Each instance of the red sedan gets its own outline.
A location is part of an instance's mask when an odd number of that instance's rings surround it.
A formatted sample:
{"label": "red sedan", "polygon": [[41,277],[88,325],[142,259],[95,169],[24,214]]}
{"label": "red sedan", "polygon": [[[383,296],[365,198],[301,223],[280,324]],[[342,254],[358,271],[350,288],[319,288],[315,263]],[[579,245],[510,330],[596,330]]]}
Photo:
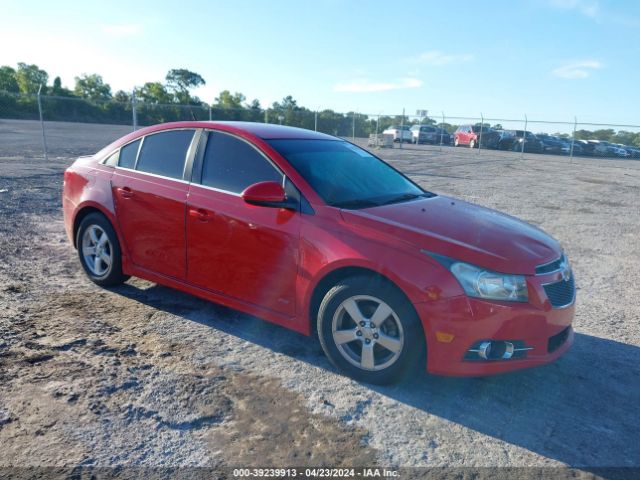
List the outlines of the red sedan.
{"label": "red sedan", "polygon": [[88,277],[99,285],[116,285],[135,275],[251,314],[308,335],[316,329],[324,351],[336,367],[360,380],[384,384],[400,379],[418,365],[433,373],[453,375],[486,375],[545,364],[561,356],[572,345],[575,292],[573,274],[558,242],[537,228],[512,217],[458,200],[428,192],[370,153],[342,139],[306,130],[267,124],[231,122],[181,122],[147,127],[118,140],[92,156],[79,158],[65,171],[63,202],[66,229]]}

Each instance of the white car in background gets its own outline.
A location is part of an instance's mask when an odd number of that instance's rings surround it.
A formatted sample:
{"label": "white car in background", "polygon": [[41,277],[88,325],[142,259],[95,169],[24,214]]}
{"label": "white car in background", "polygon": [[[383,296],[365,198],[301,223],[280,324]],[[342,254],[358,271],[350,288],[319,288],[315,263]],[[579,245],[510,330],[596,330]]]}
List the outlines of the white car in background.
{"label": "white car in background", "polygon": [[383,134],[388,135],[393,135],[393,142],[412,142],[412,133],[408,124],[403,126],[391,126],[382,132]]}

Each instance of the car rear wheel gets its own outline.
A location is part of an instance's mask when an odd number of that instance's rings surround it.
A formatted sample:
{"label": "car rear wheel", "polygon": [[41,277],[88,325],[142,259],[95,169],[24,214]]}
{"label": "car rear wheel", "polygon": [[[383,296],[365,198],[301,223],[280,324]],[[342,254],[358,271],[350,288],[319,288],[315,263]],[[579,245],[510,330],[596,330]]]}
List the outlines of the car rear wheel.
{"label": "car rear wheel", "polygon": [[340,282],[327,292],[318,310],[318,334],[325,354],[338,369],[358,380],[375,384],[386,384],[398,381],[405,377],[423,362],[419,361],[424,351],[424,337],[419,320],[410,303],[395,287],[384,281],[371,277],[351,277]]}
{"label": "car rear wheel", "polygon": [[475,148],[476,143],[474,139],[471,139],[469,143],[469,147],[472,149]]}
{"label": "car rear wheel", "polygon": [[91,213],[82,220],[77,232],[76,243],[81,264],[88,277],[95,283],[102,286],[110,286],[120,284],[130,278],[122,273],[120,245],[115,231],[108,220],[100,213]]}
{"label": "car rear wheel", "polygon": [[454,146],[457,147],[459,146],[459,141],[457,137],[455,137],[454,140]]}

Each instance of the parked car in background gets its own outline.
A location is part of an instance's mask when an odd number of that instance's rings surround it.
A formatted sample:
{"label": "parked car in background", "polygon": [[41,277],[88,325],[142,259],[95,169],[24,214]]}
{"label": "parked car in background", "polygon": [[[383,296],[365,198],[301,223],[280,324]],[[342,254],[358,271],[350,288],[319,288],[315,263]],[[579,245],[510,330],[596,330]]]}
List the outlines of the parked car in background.
{"label": "parked car in background", "polygon": [[404,125],[402,126],[391,126],[382,132],[384,134],[393,135],[393,142],[412,142],[412,133],[409,125]]}
{"label": "parked car in background", "polygon": [[629,152],[623,148],[622,148],[607,141],[589,140],[588,142],[594,145],[593,151],[594,155],[598,156],[613,157],[626,157],[630,156]]}
{"label": "parked car in background", "polygon": [[541,141],[542,151],[543,153],[556,154],[562,154],[570,152],[570,143],[568,146],[566,140],[559,137],[543,133],[540,133],[535,135]]}
{"label": "parked car in background", "polygon": [[498,139],[498,149],[505,150],[522,151],[524,146],[524,151],[530,153],[543,153],[543,148],[542,143],[531,131],[517,130],[503,130]]}
{"label": "parked car in background", "polygon": [[640,158],[640,148],[634,146],[622,145],[618,145],[619,147],[624,149],[628,152],[630,157],[635,158]]}
{"label": "parked car in background", "polygon": [[475,148],[480,145],[483,148],[497,148],[499,136],[498,132],[486,126],[474,125],[460,125],[454,133],[454,146],[468,146],[471,148]]}
{"label": "parked car in background", "polygon": [[583,147],[581,143],[577,141],[574,141],[572,147],[572,140],[570,139],[563,139],[565,140],[565,144],[563,147],[563,153],[568,155],[571,154],[573,148],[573,155],[583,155],[584,153]]}
{"label": "parked car in background", "polygon": [[574,153],[575,151],[576,146],[579,146],[582,151],[581,150],[581,155],[588,156],[593,156],[594,154],[595,144],[592,143],[585,140],[576,140],[574,143]]}
{"label": "parked car in background", "polygon": [[443,144],[448,145],[451,141],[451,136],[447,131],[441,128],[429,125],[415,125],[410,128],[412,135],[412,142],[415,144],[429,143],[427,144]]}

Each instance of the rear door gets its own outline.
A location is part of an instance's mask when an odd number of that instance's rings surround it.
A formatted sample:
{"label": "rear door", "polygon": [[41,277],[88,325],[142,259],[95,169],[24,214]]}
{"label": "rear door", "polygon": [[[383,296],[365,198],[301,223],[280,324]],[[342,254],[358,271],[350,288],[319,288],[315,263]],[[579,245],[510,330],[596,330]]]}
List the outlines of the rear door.
{"label": "rear door", "polygon": [[122,147],[118,166],[112,178],[112,186],[118,220],[127,250],[135,266],[176,279],[184,280],[186,276],[185,256],[186,252],[185,225],[185,212],[188,189],[185,167],[188,157],[193,154],[194,129],[179,129],[150,134],[141,139]]}
{"label": "rear door", "polygon": [[284,182],[284,176],[260,151],[247,141],[231,134],[211,130],[203,136],[197,159],[194,165],[194,177],[190,189],[187,206],[187,249],[188,281],[193,284],[290,317],[295,316],[295,300],[300,224],[300,212],[287,209],[248,205],[239,194],[248,186],[261,181]]}

